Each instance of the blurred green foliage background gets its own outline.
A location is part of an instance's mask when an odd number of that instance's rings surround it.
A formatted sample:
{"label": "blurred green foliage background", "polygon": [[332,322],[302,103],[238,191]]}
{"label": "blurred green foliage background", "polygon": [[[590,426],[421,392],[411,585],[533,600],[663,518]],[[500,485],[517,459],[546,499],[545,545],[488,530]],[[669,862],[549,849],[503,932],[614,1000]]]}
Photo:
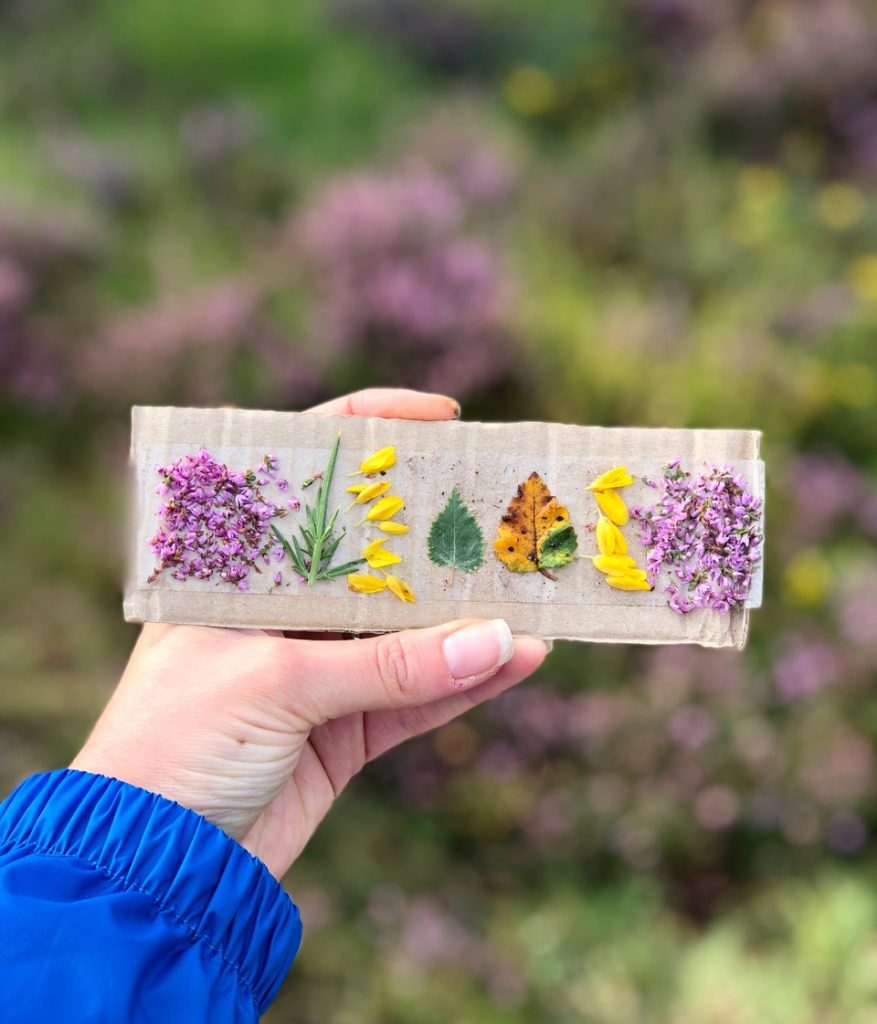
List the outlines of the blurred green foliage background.
{"label": "blurred green foliage background", "polygon": [[467,418],[762,428],[769,478],[766,600],[745,653],[557,645],[538,678],[489,707],[380,761],[355,781],[287,881],[305,916],[306,944],[268,1020],[327,1024],[580,1021],[592,1024],[863,1024],[877,1020],[877,889],[874,874],[877,611],[877,361],[877,17],[867,0],[550,0],[335,0],[114,3],[107,0],[5,0],[0,16],[0,786],[71,758],[114,684],[136,632],[120,620],[121,534],[129,404],[220,402],[293,409],[353,387],[387,383],[443,390],[460,397]]}

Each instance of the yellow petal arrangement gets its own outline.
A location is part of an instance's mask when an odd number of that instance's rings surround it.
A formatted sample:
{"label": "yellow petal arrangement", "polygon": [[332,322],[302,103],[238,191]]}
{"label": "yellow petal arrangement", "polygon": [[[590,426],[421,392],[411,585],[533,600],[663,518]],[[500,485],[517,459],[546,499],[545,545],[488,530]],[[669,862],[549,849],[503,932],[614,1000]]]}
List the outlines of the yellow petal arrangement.
{"label": "yellow petal arrangement", "polygon": [[373,505],[367,512],[364,518],[357,523],[357,526],[367,521],[372,522],[389,520],[399,511],[404,507],[404,501],[401,497],[393,495],[382,498]]}
{"label": "yellow petal arrangement", "polygon": [[596,538],[599,554],[591,557],[592,563],[597,570],[605,575],[609,587],[625,591],[652,591],[645,571],[637,567],[635,560],[627,554],[627,542],[620,528],[629,521],[629,511],[617,489],[632,484],[633,478],[625,466],[616,466],[599,476],[585,488],[593,493],[601,513],[596,526]]}
{"label": "yellow petal arrangement", "polygon": [[627,543],[620,529],[608,519],[601,516],[598,520],[596,530],[596,537],[599,551],[603,554],[610,555],[627,555]]}
{"label": "yellow petal arrangement", "polygon": [[[396,521],[393,517],[404,508],[404,499],[400,496],[387,494],[391,487],[389,480],[373,483],[352,485],[346,489],[355,496],[350,508],[356,505],[370,505],[363,518],[356,525],[366,524],[378,529],[385,535],[367,543],[361,552],[370,568],[380,571],[383,576],[360,573],[351,573],[346,576],[349,590],[359,593],[370,594],[388,590],[403,602],[415,603],[415,596],[410,586],[402,579],[387,571],[386,567],[402,563],[402,557],[384,547],[391,537],[406,534],[409,529],[408,525]],[[378,473],[384,473],[396,463],[395,447],[390,446],[378,450],[363,460],[358,470],[350,475],[362,474],[368,476]]]}
{"label": "yellow petal arrangement", "polygon": [[376,524],[381,531],[390,535],[401,535],[407,533],[410,528],[406,525],[392,520],[388,520]]}
{"label": "yellow petal arrangement", "polygon": [[629,519],[629,513],[623,500],[615,490],[594,490],[594,495],[598,505],[605,516],[614,524],[619,527],[626,525]]}
{"label": "yellow petal arrangement", "polygon": [[352,573],[347,575],[348,586],[353,591],[361,593],[376,593],[387,589],[387,583],[384,578],[363,574]]}
{"label": "yellow petal arrangement", "polygon": [[624,466],[618,466],[602,474],[598,478],[588,485],[586,489],[590,491],[601,491],[612,490],[629,485],[633,483],[633,477]]}
{"label": "yellow petal arrangement", "polygon": [[381,569],[388,565],[400,563],[402,558],[394,553],[384,549],[383,546],[386,542],[387,538],[380,538],[366,545],[362,552],[362,556],[365,557],[369,567]]}
{"label": "yellow petal arrangement", "polygon": [[348,487],[347,491],[356,495],[355,499],[348,507],[348,511],[356,504],[364,504],[385,493],[392,486],[387,480],[369,484],[358,484]]}
{"label": "yellow petal arrangement", "polygon": [[348,474],[349,476],[360,475],[360,474],[368,476],[385,472],[396,463],[395,447],[388,446],[373,453],[362,462],[358,470]]}
{"label": "yellow petal arrangement", "polygon": [[386,573],[385,578],[388,589],[393,593],[401,600],[415,604],[415,596],[410,586],[397,576]]}

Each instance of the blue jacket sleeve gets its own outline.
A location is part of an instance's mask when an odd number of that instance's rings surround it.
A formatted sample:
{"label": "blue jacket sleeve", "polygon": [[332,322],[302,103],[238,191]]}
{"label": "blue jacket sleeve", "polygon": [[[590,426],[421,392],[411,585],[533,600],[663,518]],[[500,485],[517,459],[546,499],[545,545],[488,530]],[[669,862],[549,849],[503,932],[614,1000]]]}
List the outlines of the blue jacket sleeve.
{"label": "blue jacket sleeve", "polygon": [[155,794],[104,776],[68,770],[29,777],[0,806],[0,1019],[6,1024],[42,1024],[49,1021],[74,1021],[78,1024],[209,1024],[255,1022],[274,997],[298,949],[302,931],[296,907],[260,861],[199,815]]}

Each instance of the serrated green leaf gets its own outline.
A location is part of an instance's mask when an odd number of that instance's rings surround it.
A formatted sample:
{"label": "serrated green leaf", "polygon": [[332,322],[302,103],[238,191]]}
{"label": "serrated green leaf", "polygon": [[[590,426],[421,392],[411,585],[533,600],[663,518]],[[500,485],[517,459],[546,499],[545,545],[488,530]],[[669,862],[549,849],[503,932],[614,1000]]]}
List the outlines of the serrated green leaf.
{"label": "serrated green leaf", "polygon": [[433,521],[428,538],[428,555],[435,564],[464,572],[475,571],[484,561],[484,538],[478,523],[463,503],[458,490],[455,485],[445,506]]}

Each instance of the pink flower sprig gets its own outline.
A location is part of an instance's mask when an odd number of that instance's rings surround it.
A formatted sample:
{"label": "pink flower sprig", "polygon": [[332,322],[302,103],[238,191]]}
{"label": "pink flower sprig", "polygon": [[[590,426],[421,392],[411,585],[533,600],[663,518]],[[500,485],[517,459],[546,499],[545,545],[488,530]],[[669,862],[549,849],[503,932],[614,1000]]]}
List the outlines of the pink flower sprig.
{"label": "pink flower sprig", "polygon": [[665,465],[661,482],[645,481],[660,492],[656,503],[649,508],[633,507],[630,515],[641,524],[641,542],[647,550],[646,571],[653,586],[663,566],[670,570],[671,580],[664,588],[671,609],[683,614],[698,608],[710,609],[722,613],[743,605],[749,594],[755,569],[762,556],[762,500],[746,491],[744,478],[729,467],[720,468],[711,462],[708,474],[695,476],[681,468],[679,458]]}
{"label": "pink flower sprig", "polygon": [[[162,481],[155,492],[168,498],[158,511],[160,526],[149,542],[159,561],[147,581],[151,583],[167,570],[176,581],[191,578],[206,580],[216,577],[221,581],[234,584],[242,591],[248,590],[250,569],[261,572],[256,562],[259,558],[270,565],[269,553],[275,545],[268,526],[274,518],[286,515],[286,510],[268,499],[261,492],[262,480],[252,471],[234,472],[203,449],[196,454],[183,456],[167,467],[157,468]],[[277,459],[267,455],[260,469],[276,481]]]}

